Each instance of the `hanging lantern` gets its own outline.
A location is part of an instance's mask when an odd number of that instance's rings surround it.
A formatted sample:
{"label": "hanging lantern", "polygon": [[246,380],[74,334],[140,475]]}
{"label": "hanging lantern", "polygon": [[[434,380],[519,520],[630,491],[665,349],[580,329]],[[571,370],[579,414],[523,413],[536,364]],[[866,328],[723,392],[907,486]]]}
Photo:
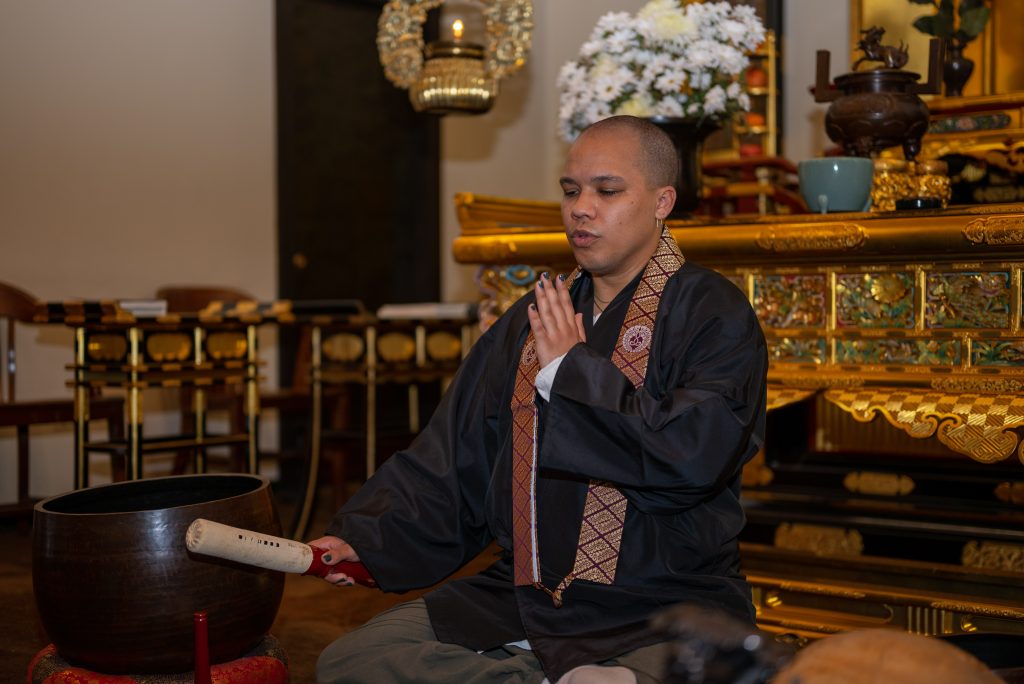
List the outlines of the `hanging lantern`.
{"label": "hanging lantern", "polygon": [[385,6],[378,23],[377,45],[385,75],[395,85],[409,90],[410,101],[416,111],[444,114],[450,113],[479,114],[491,109],[498,92],[498,81],[519,69],[526,61],[532,29],[532,4],[530,0],[480,0],[476,4],[483,19],[483,43],[472,40],[463,17],[456,17],[444,38],[424,46],[423,29],[428,11],[445,5],[444,0],[391,0]]}

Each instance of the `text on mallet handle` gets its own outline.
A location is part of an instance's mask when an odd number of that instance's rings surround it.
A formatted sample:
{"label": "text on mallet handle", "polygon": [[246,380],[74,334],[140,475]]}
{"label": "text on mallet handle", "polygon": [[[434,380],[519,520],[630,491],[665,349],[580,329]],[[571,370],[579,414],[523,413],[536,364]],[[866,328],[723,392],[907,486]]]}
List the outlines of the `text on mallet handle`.
{"label": "text on mallet handle", "polygon": [[378,586],[362,563],[344,561],[330,566],[321,561],[326,550],[296,541],[226,525],[197,517],[186,530],[186,544],[188,551],[267,569],[322,577],[334,573],[344,573],[357,583],[373,587]]}

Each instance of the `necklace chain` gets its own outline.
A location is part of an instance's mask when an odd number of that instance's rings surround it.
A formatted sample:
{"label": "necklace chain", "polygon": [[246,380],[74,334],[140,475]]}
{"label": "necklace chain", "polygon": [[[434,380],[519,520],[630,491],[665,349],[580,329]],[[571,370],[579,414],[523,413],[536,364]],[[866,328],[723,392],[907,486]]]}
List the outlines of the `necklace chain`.
{"label": "necklace chain", "polygon": [[595,294],[593,297],[596,306],[599,313],[603,312],[606,307],[610,302],[610,299],[606,301],[602,302]]}

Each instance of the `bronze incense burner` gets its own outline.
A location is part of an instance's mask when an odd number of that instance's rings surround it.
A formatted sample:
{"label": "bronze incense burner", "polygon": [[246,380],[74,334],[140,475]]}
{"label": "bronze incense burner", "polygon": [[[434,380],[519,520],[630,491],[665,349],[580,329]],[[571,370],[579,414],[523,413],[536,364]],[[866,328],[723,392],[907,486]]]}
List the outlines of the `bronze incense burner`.
{"label": "bronze incense burner", "polygon": [[[828,138],[842,146],[846,155],[868,157],[888,147],[901,146],[907,160],[913,160],[920,150],[922,138],[929,125],[929,111],[919,94],[938,94],[941,84],[942,62],[942,44],[934,38],[930,43],[928,77],[927,83],[918,83],[921,75],[898,68],[881,67],[863,71],[854,71],[836,77],[834,85],[829,83],[830,53],[826,50],[817,51],[815,102],[831,102],[824,121]],[[870,54],[889,54],[893,51],[865,51],[870,59],[879,59]]]}

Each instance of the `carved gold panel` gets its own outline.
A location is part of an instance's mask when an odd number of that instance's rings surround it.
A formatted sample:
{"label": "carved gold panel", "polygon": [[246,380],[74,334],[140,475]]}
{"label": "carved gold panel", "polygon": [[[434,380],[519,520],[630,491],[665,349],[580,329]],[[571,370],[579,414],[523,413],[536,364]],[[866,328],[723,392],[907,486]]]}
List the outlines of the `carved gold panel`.
{"label": "carved gold panel", "polygon": [[149,357],[158,362],[182,362],[189,358],[193,349],[191,336],[184,333],[155,333],[147,336],[145,340],[146,351]]}
{"label": "carved gold panel", "polygon": [[860,327],[865,328],[912,328],[914,324],[914,296],[916,291],[913,273],[904,271],[873,273],[868,272],[839,274],[836,278],[836,324],[838,328]]}
{"label": "carved gold panel", "polygon": [[883,496],[905,496],[913,491],[915,484],[909,476],[899,474],[859,471],[848,473],[844,478],[843,484],[847,490],[856,493]]}
{"label": "carved gold panel", "polygon": [[818,525],[795,523],[783,523],[776,528],[774,542],[775,547],[788,550],[808,552],[821,556],[853,555],[858,556],[863,554],[863,538],[857,530]]}
{"label": "carved gold panel", "polygon": [[401,362],[408,362],[414,359],[415,355],[415,341],[412,336],[404,333],[394,332],[389,332],[380,336],[377,341],[377,349],[381,359],[386,362],[392,363]]}
{"label": "carved gold panel", "polygon": [[778,253],[794,253],[836,250],[853,250],[863,245],[867,238],[866,232],[862,225],[836,222],[796,228],[780,232],[770,228],[762,230],[757,239],[758,246],[767,251]]}
{"label": "carved gold panel", "polygon": [[[951,449],[984,463],[1003,461],[1013,453],[1020,441],[1014,429],[1024,426],[1024,397],[1001,394],[986,395],[974,393],[954,394],[908,389],[864,389],[856,390],[828,390],[824,397],[863,423],[881,415],[893,425],[915,438],[925,438],[936,435],[940,441]],[[1024,450],[1018,455],[1024,463]]]}
{"label": "carved gold panel", "polygon": [[963,236],[970,242],[977,244],[1004,245],[1024,245],[1024,217],[1018,216],[1009,216],[1007,217],[983,217],[970,221],[963,230]]}
{"label": "carved gold panel", "polygon": [[755,275],[754,280],[754,298],[753,305],[763,326],[770,328],[796,329],[801,328],[818,328],[826,326],[828,284],[824,274],[798,275],[778,274],[780,275]]}
{"label": "carved gold panel", "polygon": [[980,272],[933,272],[926,275],[926,325],[930,328],[1007,328],[1010,322],[1011,300],[1010,272],[1006,271]]}
{"label": "carved gold panel", "polygon": [[802,363],[825,364],[828,360],[828,344],[826,339],[818,337],[805,338],[799,337],[782,337],[768,336],[767,340],[770,360],[774,362],[787,363]]}
{"label": "carved gold panel", "polygon": [[232,359],[239,359],[245,356],[247,349],[247,342],[245,334],[238,332],[217,332],[209,335],[206,342],[207,354],[215,360]]}
{"label": "carved gold panel", "polygon": [[109,334],[94,334],[89,337],[87,345],[87,354],[90,360],[102,362],[113,361],[118,361],[124,358],[127,352],[127,340],[123,335]]}
{"label": "carved gold panel", "polygon": [[964,545],[961,558],[963,566],[972,568],[998,570],[1007,572],[1024,573],[1024,545],[984,541],[980,542],[972,541]]}
{"label": "carved gold panel", "polygon": [[997,499],[1005,503],[1010,503],[1014,505],[1020,505],[1024,504],[1024,482],[1003,482],[995,487],[994,495]]}
{"label": "carved gold panel", "polygon": [[769,384],[767,392],[767,410],[770,411],[795,403],[802,401],[816,393],[816,389],[800,389]]}
{"label": "carved gold panel", "polygon": [[438,361],[452,361],[456,360],[460,357],[462,350],[461,338],[446,331],[436,331],[426,336],[426,347],[427,355],[432,359]]}
{"label": "carved gold panel", "polygon": [[361,336],[350,333],[338,333],[329,336],[322,344],[322,350],[325,357],[330,360],[341,363],[351,363],[362,357],[365,350],[365,342]]}

